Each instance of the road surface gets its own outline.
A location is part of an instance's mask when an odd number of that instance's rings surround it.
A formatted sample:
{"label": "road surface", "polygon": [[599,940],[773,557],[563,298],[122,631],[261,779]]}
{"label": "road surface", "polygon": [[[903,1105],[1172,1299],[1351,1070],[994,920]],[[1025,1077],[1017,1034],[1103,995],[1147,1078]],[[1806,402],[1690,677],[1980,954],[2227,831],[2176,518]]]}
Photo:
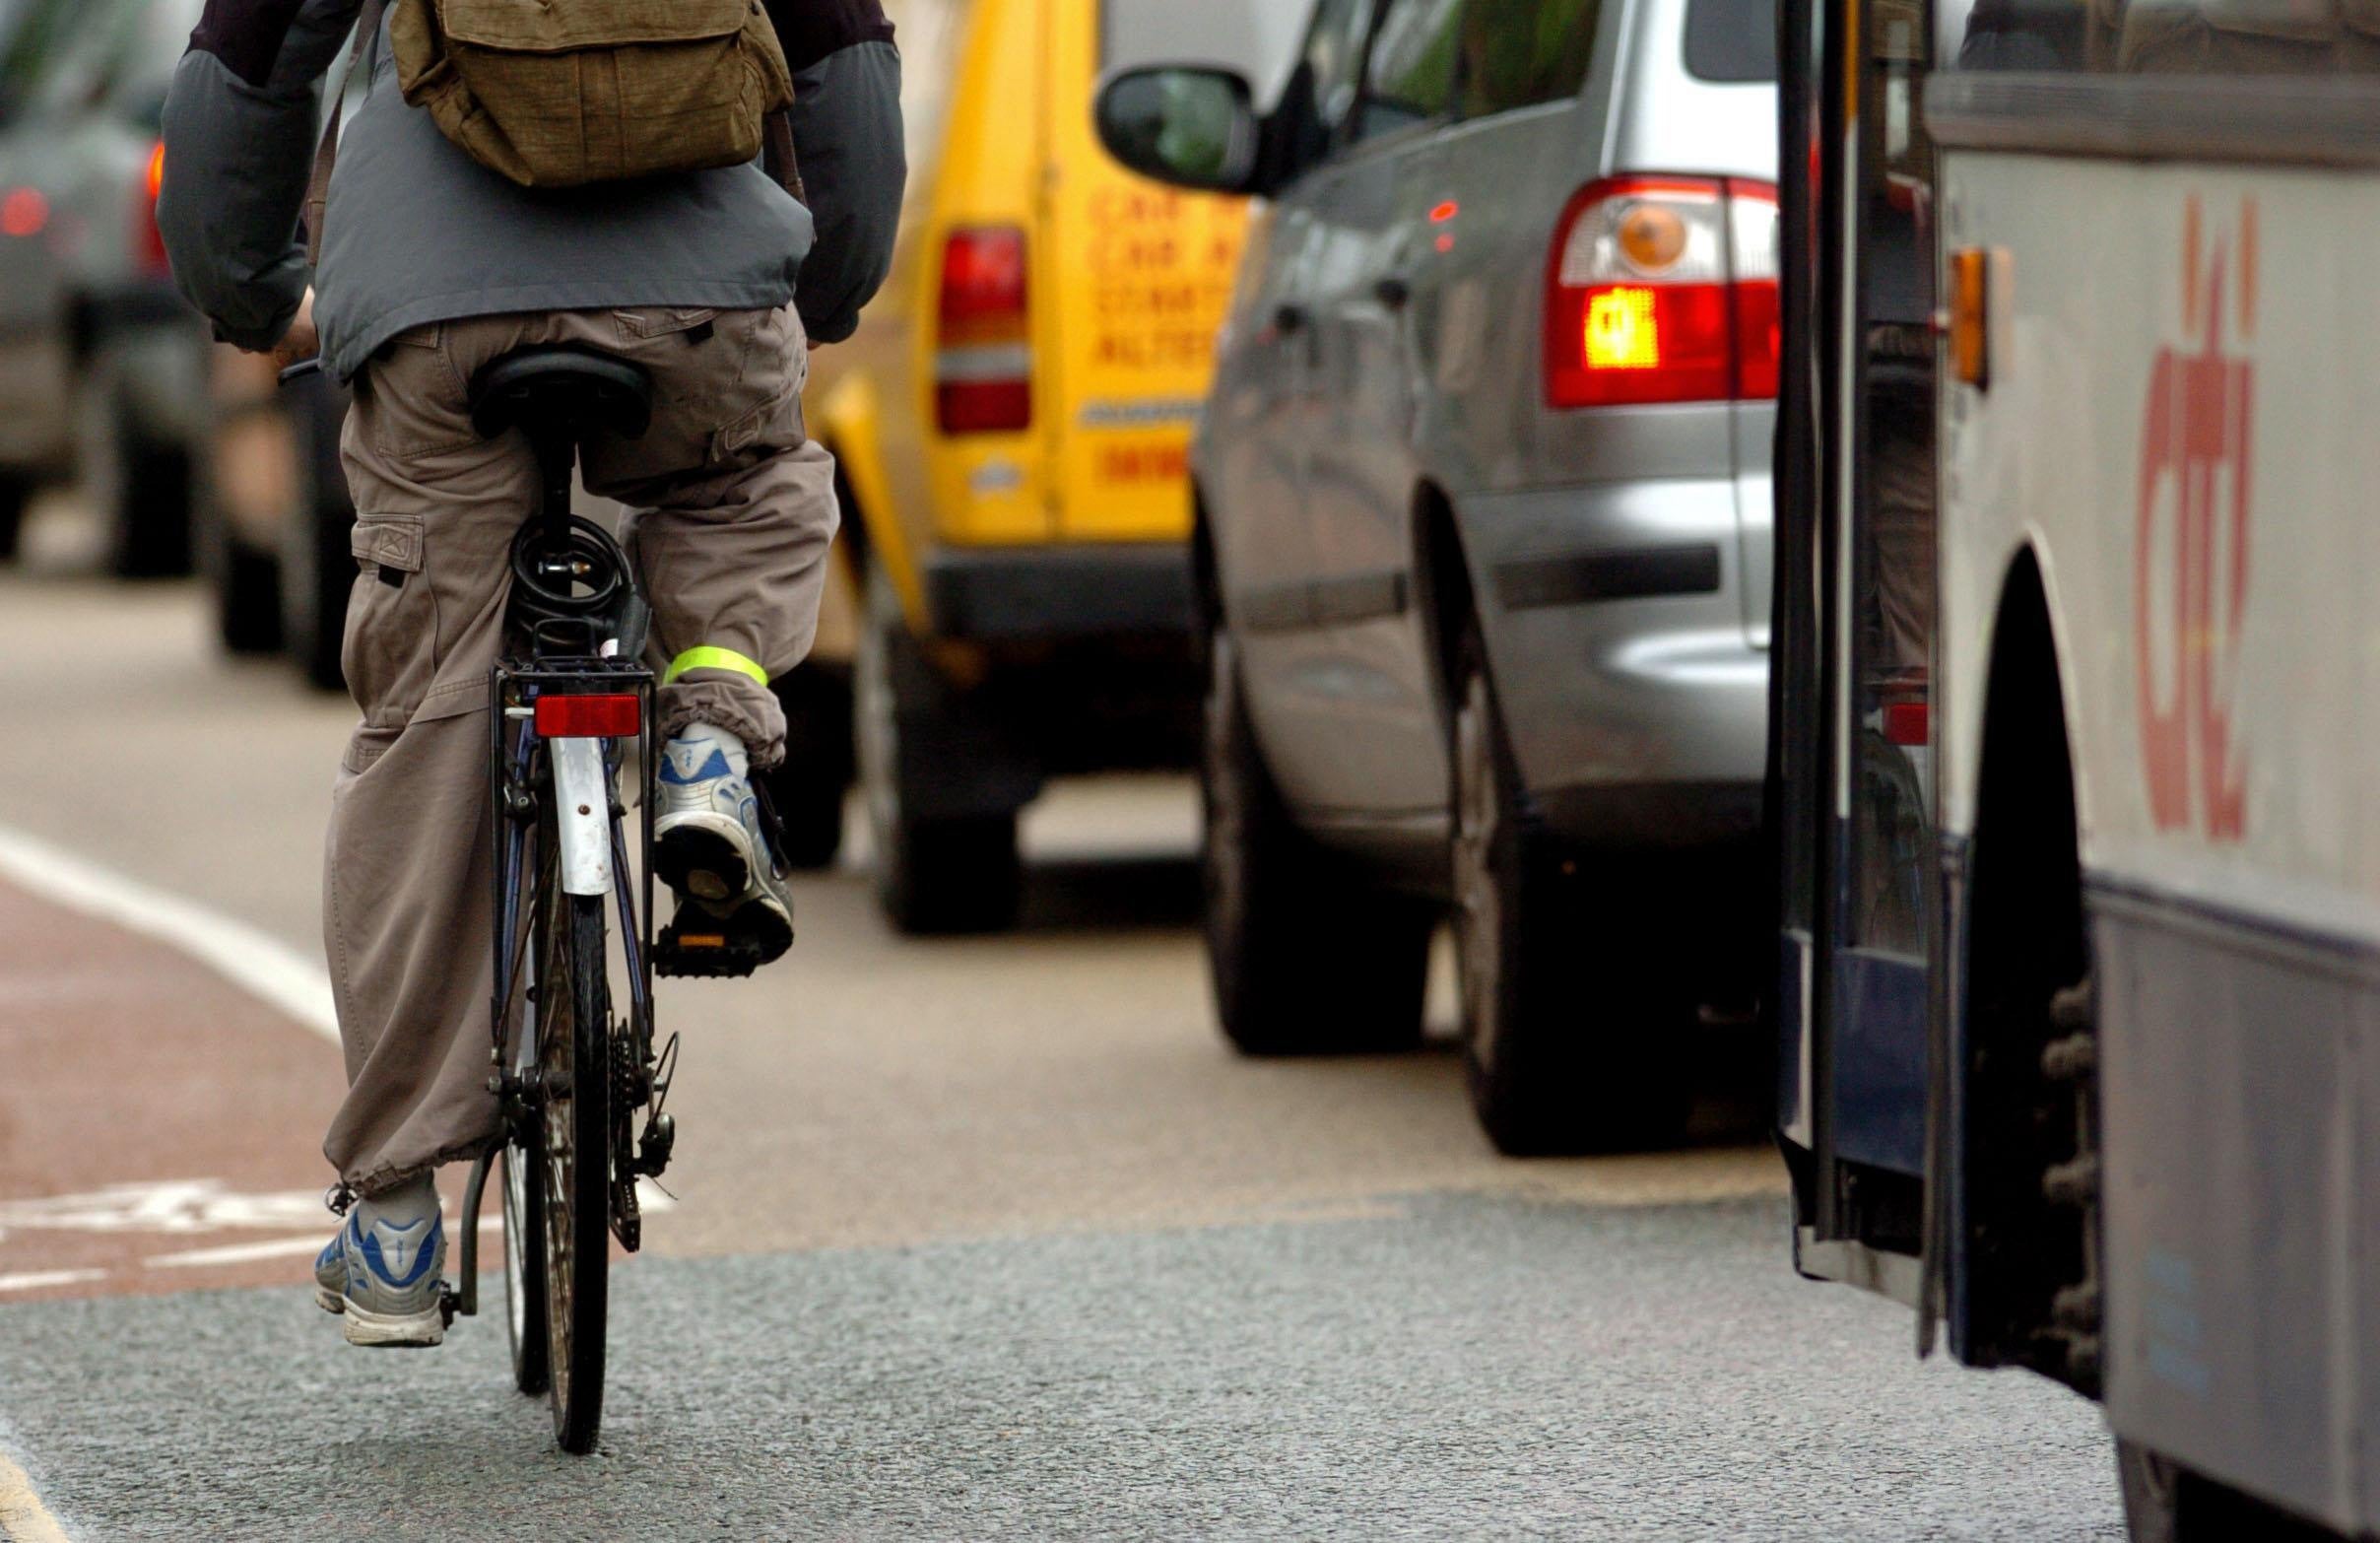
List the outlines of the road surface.
{"label": "road surface", "polygon": [[900,941],[878,920],[859,865],[796,884],[800,941],[789,964],[748,982],[665,985],[664,1023],[684,1031],[678,1158],[643,1254],[618,1268],[604,1449],[586,1461],[555,1455],[544,1409],[507,1391],[501,1322],[464,1321],[434,1353],[354,1352],[301,1289],[308,1255],[329,1231],[317,1142],[342,1081],[319,1009],[318,840],[348,704],[303,694],[281,667],[218,657],[195,587],[106,585],[53,560],[0,583],[0,1009],[13,1075],[0,1085],[0,1536],[273,1539],[342,1528],[442,1538],[1379,1536],[2113,1539],[2121,1535],[2104,1434],[2093,1408],[2037,1380],[1918,1363],[1902,1309],[1791,1275],[1781,1174],[1760,1134],[1747,1046],[1720,1037],[1696,1145],[1657,1155],[1530,1164],[1497,1160],[1474,1130],[1452,1051],[1319,1062],[1238,1060],[1214,1033],[1196,935],[1192,794],[1177,778],[1064,787],[1030,818],[1027,923],[1010,937]]}

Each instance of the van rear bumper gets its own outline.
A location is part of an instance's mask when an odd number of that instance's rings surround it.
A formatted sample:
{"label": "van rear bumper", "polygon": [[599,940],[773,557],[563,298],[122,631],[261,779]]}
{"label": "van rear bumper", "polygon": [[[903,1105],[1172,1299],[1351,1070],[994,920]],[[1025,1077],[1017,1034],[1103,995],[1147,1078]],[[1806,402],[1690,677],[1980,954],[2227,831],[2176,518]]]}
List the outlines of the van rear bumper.
{"label": "van rear bumper", "polygon": [[1185,543],[948,550],[931,555],[924,566],[924,590],[935,634],[943,637],[998,641],[1134,635],[1187,636],[1193,620],[1190,563]]}

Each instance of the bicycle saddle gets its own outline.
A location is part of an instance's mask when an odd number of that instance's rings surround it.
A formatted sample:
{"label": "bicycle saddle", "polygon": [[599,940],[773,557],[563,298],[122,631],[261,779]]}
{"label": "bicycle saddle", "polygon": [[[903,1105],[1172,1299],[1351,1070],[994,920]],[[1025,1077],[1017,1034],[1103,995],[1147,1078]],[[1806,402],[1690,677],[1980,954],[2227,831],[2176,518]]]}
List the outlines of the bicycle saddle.
{"label": "bicycle saddle", "polygon": [[479,370],[471,383],[469,407],[474,429],[484,437],[495,437],[510,427],[521,427],[533,436],[561,432],[573,441],[601,435],[631,438],[642,435],[650,422],[652,385],[648,373],[634,363],[588,349],[564,345],[531,345],[501,355]]}

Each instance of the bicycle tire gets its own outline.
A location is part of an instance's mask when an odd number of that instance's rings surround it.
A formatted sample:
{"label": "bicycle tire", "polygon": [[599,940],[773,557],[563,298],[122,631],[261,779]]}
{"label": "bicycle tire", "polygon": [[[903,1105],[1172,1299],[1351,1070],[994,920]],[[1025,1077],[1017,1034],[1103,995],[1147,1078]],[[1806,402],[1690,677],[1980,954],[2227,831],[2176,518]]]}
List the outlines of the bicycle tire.
{"label": "bicycle tire", "polygon": [[546,1309],[543,1187],[533,1181],[539,1155],[517,1141],[509,1141],[500,1157],[502,1175],[501,1195],[505,1276],[506,1321],[515,1385],[523,1395],[545,1395],[550,1387],[549,1331]]}
{"label": "bicycle tire", "polygon": [[538,998],[539,1067],[543,1083],[545,1286],[550,1398],[558,1445],[579,1455],[593,1450],[600,1430],[608,1291],[610,1175],[610,1011],[605,950],[605,896],[571,896],[550,880],[546,890]]}

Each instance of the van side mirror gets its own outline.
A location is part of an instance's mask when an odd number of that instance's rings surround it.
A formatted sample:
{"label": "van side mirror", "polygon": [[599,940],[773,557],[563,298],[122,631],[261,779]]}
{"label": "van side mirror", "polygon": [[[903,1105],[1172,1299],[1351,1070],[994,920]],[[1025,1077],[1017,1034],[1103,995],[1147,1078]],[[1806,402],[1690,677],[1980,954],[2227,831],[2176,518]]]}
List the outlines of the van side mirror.
{"label": "van side mirror", "polygon": [[1097,94],[1094,115],[1099,137],[1109,153],[1130,169],[1170,184],[1199,191],[1253,192],[1262,134],[1248,82],[1234,71],[1209,67],[1159,66],[1128,69],[1106,80]]}

